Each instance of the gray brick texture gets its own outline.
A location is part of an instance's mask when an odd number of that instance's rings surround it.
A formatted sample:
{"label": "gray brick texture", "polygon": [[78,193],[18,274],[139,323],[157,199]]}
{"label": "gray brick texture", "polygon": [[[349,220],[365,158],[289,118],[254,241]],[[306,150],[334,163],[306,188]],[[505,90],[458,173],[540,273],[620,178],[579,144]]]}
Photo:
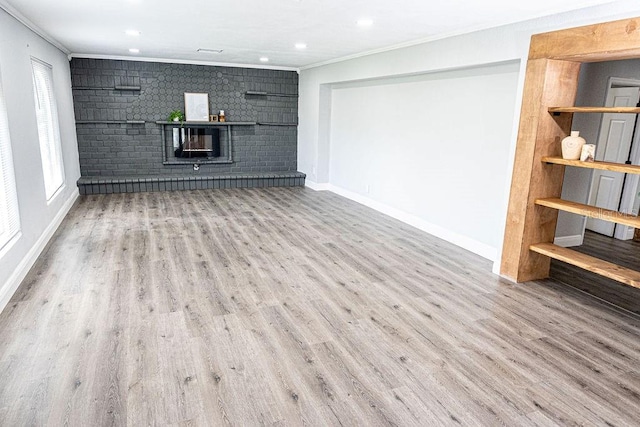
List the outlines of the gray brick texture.
{"label": "gray brick texture", "polygon": [[[171,111],[177,109],[184,111],[184,92],[209,93],[210,114],[224,110],[228,121],[262,122],[274,124],[296,124],[298,115],[298,97],[245,95],[246,90],[293,95],[298,94],[298,76],[296,72],[194,65],[74,58],[71,62],[71,72],[77,131],[81,172],[82,176],[102,176],[106,177],[160,175],[184,176],[197,174],[208,175],[231,173],[281,172],[297,171],[297,127],[266,125],[233,127],[233,164],[203,164],[198,172],[194,172],[192,165],[163,165],[161,126],[153,122],[166,120]],[[121,123],[88,123],[104,121],[128,121],[145,120],[145,124]],[[115,90],[115,86],[137,86],[141,90]]]}

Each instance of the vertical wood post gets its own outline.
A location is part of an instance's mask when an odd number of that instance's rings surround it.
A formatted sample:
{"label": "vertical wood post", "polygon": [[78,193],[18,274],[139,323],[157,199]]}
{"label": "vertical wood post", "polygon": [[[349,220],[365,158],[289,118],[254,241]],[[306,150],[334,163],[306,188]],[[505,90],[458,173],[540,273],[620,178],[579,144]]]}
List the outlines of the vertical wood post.
{"label": "vertical wood post", "polygon": [[542,58],[528,61],[526,73],[522,107],[506,227],[501,266],[501,274],[519,282],[549,277],[550,258],[528,251],[531,244],[554,241],[557,218],[557,211],[534,205],[537,198],[560,197],[564,174],[564,166],[543,164],[540,159],[545,156],[556,156],[561,154],[561,140],[570,133],[572,114],[563,114],[555,117],[548,113],[548,108],[556,106],[573,106],[577,91],[580,63],[569,61]]}

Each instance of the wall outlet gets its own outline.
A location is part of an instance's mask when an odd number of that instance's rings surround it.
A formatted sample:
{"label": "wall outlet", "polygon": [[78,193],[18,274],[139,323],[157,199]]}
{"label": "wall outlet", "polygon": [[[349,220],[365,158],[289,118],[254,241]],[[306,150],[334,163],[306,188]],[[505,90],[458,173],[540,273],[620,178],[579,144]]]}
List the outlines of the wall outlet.
{"label": "wall outlet", "polygon": [[365,188],[366,193],[369,194],[370,192],[370,184],[367,184]]}

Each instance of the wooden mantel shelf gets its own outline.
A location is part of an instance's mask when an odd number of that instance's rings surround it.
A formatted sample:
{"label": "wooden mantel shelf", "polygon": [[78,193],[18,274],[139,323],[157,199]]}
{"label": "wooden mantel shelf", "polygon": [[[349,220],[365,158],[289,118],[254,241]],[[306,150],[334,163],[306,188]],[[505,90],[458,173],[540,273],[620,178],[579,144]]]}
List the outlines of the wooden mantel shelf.
{"label": "wooden mantel shelf", "polygon": [[607,170],[617,172],[636,174],[640,174],[640,166],[616,163],[595,161],[596,162],[585,162],[578,160],[570,160],[559,157],[542,157],[542,162],[577,167],[594,169]]}
{"label": "wooden mantel shelf", "polygon": [[549,113],[623,113],[636,114],[640,113],[640,108],[636,107],[551,107],[548,109]]}
{"label": "wooden mantel shelf", "polygon": [[594,206],[563,200],[559,198],[545,198],[543,199],[537,199],[535,203],[538,205],[547,207],[593,218],[629,226],[636,228],[640,228],[640,217],[616,211],[600,208]]}
{"label": "wooden mantel shelf", "polygon": [[220,122],[198,121],[185,121],[181,122],[167,121],[156,121],[155,124],[166,125],[178,125],[182,124],[184,126],[188,127],[189,125],[206,126],[245,126],[256,125],[258,122],[233,122],[229,121],[225,122]]}

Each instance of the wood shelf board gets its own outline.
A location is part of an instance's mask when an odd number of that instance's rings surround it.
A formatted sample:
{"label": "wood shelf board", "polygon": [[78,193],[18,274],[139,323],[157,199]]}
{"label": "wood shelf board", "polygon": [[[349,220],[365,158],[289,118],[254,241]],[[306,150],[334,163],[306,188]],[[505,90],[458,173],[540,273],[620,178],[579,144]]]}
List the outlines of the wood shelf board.
{"label": "wood shelf board", "polygon": [[592,218],[629,226],[636,228],[640,228],[640,217],[632,215],[588,205],[564,200],[557,198],[546,198],[542,199],[537,199],[535,203],[538,205],[543,206]]}
{"label": "wood shelf board", "polygon": [[570,160],[559,157],[548,157],[542,157],[541,162],[570,166],[593,169],[607,170],[617,172],[635,174],[640,174],[640,166],[598,161],[592,162],[585,162],[578,160]]}
{"label": "wood shelf board", "polygon": [[571,249],[561,247],[551,243],[538,243],[530,246],[530,250],[549,257],[584,269],[600,275],[620,282],[636,288],[640,288],[640,272],[606,261],[576,251]]}
{"label": "wood shelf board", "polygon": [[548,109],[549,113],[623,113],[636,114],[640,113],[640,108],[636,107],[551,107]]}

